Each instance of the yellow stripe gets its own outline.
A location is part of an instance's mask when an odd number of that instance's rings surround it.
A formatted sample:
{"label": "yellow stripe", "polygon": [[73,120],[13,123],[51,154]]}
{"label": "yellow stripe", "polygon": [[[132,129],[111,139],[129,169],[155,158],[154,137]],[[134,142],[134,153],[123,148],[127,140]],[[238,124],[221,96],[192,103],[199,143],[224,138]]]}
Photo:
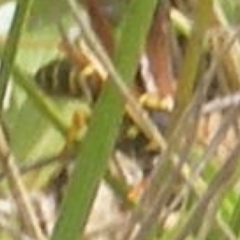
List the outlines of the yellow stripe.
{"label": "yellow stripe", "polygon": [[59,83],[58,75],[59,69],[59,64],[56,64],[53,69],[51,81],[52,82],[51,87],[53,91],[56,91],[58,89]]}
{"label": "yellow stripe", "polygon": [[70,72],[69,78],[68,81],[68,89],[69,87],[68,91],[72,94],[77,94],[78,90],[77,87],[76,83],[77,85],[76,81],[77,73],[75,69],[72,69]]}

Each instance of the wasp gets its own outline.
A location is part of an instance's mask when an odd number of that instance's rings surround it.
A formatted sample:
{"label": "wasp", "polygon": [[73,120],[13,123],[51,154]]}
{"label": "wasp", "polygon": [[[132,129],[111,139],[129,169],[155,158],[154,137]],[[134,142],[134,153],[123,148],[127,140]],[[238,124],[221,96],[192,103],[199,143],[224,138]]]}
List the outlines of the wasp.
{"label": "wasp", "polygon": [[[76,36],[69,37],[63,33],[63,40],[61,44],[61,49],[66,53],[64,57],[54,60],[43,66],[36,72],[35,77],[36,82],[44,91],[53,96],[78,97],[84,96],[90,103],[94,103],[100,92],[103,84],[107,77],[107,73],[102,67],[101,63],[96,58],[79,34],[72,34]],[[143,169],[143,173],[147,175],[152,168],[152,166],[147,159],[152,159],[158,153],[158,149],[151,149],[147,146],[149,141],[146,137],[143,132],[139,131],[138,127],[128,112],[124,117],[123,126],[120,132],[119,138],[116,144],[116,148],[121,150],[131,156],[136,154],[133,159],[137,160],[142,159],[143,164],[140,163]],[[98,24],[102,21],[93,21],[92,25],[110,58],[113,52],[112,39],[108,33],[107,28],[102,28],[107,24]],[[154,112],[152,115],[158,125],[159,122],[160,127],[166,124],[165,114],[158,114]],[[95,11],[94,5],[90,4],[93,1],[89,1],[89,11]],[[134,128],[138,128],[132,136],[131,131]],[[142,92],[142,86],[136,86],[140,88]],[[97,14],[93,15],[96,19]],[[138,81],[138,74],[136,78]],[[74,126],[73,129],[75,131]]]}

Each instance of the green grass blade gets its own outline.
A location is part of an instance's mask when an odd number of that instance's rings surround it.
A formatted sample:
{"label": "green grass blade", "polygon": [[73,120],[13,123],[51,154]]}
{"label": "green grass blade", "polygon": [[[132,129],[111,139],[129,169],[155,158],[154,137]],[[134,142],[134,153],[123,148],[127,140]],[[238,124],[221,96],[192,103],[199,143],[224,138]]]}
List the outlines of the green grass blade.
{"label": "green grass blade", "polygon": [[24,75],[18,67],[13,67],[13,74],[15,82],[24,89],[36,106],[46,117],[58,130],[63,136],[66,136],[67,132],[68,126],[61,117],[57,108],[53,102],[49,99],[47,99],[44,95],[37,87],[33,82],[32,79],[28,79],[27,75]]}
{"label": "green grass blade", "polygon": [[[51,239],[55,240],[59,239],[63,240],[76,239],[82,234],[98,184],[106,170],[109,156],[112,150],[124,110],[124,102],[115,86],[109,81],[104,89],[96,106],[90,125],[89,131],[79,151],[77,158],[77,162],[63,204],[62,209]],[[157,2],[156,0],[132,0],[127,13],[120,29],[120,34],[119,43],[116,50],[116,57],[114,63],[119,72],[128,85],[132,84],[137,67],[140,54],[144,46],[145,40]]]}
{"label": "green grass blade", "polygon": [[240,217],[240,196],[237,201],[233,210],[233,212],[232,216],[230,220],[230,225],[233,231],[236,235],[237,236],[239,236],[240,231],[239,227]]}
{"label": "green grass blade", "polygon": [[7,84],[12,68],[16,55],[20,38],[25,25],[26,19],[30,10],[32,4],[34,0],[19,0],[17,3],[16,11],[14,17],[12,26],[11,26],[7,41],[3,50],[3,56],[1,64],[0,79],[0,103],[2,104]]}
{"label": "green grass blade", "polygon": [[[191,35],[186,53],[185,59],[182,66],[181,71],[179,78],[178,91],[176,97],[177,105],[173,112],[170,126],[171,130],[173,125],[174,127],[176,123],[193,96],[193,91],[199,67],[200,60],[203,53],[203,48],[204,38],[205,34],[209,27],[209,26],[213,19],[213,13],[212,11],[213,1],[206,1],[202,2],[197,2],[195,9],[195,20],[193,26]],[[169,128],[169,135],[171,131]]]}

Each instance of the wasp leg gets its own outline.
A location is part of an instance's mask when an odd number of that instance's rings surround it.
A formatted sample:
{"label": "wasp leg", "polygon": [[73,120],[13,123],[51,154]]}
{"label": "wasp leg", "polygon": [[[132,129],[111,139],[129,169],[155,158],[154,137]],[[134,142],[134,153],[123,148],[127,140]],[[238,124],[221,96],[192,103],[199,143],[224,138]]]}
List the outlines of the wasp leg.
{"label": "wasp leg", "polygon": [[90,114],[85,112],[75,111],[72,117],[71,124],[67,132],[65,145],[64,146],[60,154],[63,158],[64,160],[64,156],[68,156],[73,153],[75,142],[76,144],[76,139],[78,139],[80,132],[88,125],[89,117],[90,119]]}
{"label": "wasp leg", "polygon": [[130,200],[132,202],[136,204],[139,200],[142,195],[143,192],[148,182],[148,178],[143,178],[141,181],[131,188],[127,196],[128,200]]}

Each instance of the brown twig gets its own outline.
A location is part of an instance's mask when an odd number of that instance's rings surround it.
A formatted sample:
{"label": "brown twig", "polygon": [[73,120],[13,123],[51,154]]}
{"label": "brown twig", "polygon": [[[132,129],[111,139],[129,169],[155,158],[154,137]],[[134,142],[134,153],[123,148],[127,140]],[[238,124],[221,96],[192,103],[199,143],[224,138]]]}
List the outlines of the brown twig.
{"label": "brown twig", "polygon": [[2,125],[0,125],[0,157],[1,163],[6,174],[8,179],[9,184],[11,188],[13,196],[16,201],[20,215],[20,219],[22,220],[28,234],[37,240],[46,240],[39,225],[37,216],[36,216],[30,200],[25,187],[21,179],[18,167],[16,166],[14,157],[10,149],[3,130]]}
{"label": "brown twig", "polygon": [[240,92],[236,92],[228,95],[227,96],[219,97],[207,103],[202,107],[201,114],[204,115],[210,114],[214,112],[219,112],[228,108],[240,105]]}

